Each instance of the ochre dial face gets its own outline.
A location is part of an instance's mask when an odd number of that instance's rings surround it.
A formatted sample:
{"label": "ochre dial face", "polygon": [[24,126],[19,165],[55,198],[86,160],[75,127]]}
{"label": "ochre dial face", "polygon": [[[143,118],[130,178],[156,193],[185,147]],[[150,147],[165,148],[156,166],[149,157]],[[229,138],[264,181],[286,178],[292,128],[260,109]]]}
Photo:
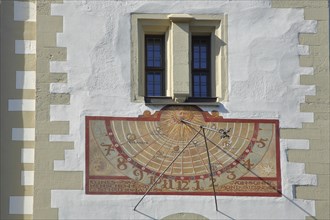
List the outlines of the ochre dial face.
{"label": "ochre dial face", "polygon": [[[194,106],[168,106],[152,115],[148,112],[137,118],[89,118],[87,125],[88,145],[88,176],[87,188],[90,189],[97,184],[96,178],[108,179],[112,181],[118,179],[131,181],[130,189],[136,187],[135,191],[140,193],[160,176],[162,176],[155,185],[154,193],[202,194],[211,192],[212,188],[211,171],[217,191],[222,192],[230,183],[237,184],[245,180],[246,189],[259,180],[254,174],[263,176],[262,171],[268,167],[269,174],[267,177],[274,186],[279,189],[279,169],[276,145],[278,125],[275,121],[263,121],[224,119],[215,113],[211,114],[202,111]],[[267,188],[263,183],[259,182],[260,186],[259,192],[276,194],[271,188]],[[91,154],[91,150],[97,152],[97,157]],[[114,189],[114,193],[120,193],[121,189]],[[100,166],[100,160],[107,165]],[[90,166],[90,162],[99,166]],[[224,130],[227,135],[222,135]],[[243,188],[242,192],[247,193]]]}

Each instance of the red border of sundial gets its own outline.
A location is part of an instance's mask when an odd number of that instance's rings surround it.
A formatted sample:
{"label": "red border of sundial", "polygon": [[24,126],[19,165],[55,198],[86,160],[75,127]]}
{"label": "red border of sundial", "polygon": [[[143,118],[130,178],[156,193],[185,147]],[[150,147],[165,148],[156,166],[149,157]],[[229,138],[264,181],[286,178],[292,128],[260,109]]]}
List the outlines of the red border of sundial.
{"label": "red border of sundial", "polygon": [[[156,111],[153,115],[149,112],[145,111],[144,114],[137,117],[119,117],[97,116],[85,116],[85,126],[86,152],[85,156],[86,162],[86,179],[85,186],[87,194],[121,194],[119,195],[128,194],[144,194],[142,193],[137,193],[113,192],[109,193],[103,192],[89,192],[89,180],[94,179],[117,179],[128,180],[131,178],[124,176],[89,176],[89,120],[103,120],[108,123],[112,120],[139,121],[159,121],[161,114],[161,112],[172,106],[165,106],[160,111]],[[279,145],[279,121],[270,119],[226,119],[220,116],[215,112],[211,114],[202,110],[196,106],[192,106],[203,115],[205,122],[208,122],[253,123],[258,127],[260,123],[270,123],[275,125],[275,139],[276,161],[276,178],[268,177],[262,177],[263,180],[268,181],[277,181],[277,189],[280,193],[282,187],[281,186],[280,152]],[[227,196],[255,196],[278,197],[282,195],[278,192],[270,193],[246,192],[217,192],[217,194]],[[249,152],[245,152],[229,165],[221,169],[220,172],[222,173],[235,166],[234,163],[243,159],[251,152],[251,148],[254,146],[257,133],[254,132],[253,136],[247,148]],[[157,195],[213,195],[213,192],[204,192],[200,193],[188,192],[150,192],[150,194]],[[254,180],[261,181],[259,177],[244,177],[244,176],[236,180]],[[192,176],[182,178],[180,176],[175,178],[175,180],[191,180]],[[128,156],[122,153],[122,149],[118,147],[116,148],[127,161]],[[111,141],[119,145],[112,135]],[[199,176],[194,176],[195,179],[203,179]],[[138,165],[142,168],[138,163],[134,163],[135,166]],[[107,130],[112,130],[107,126],[106,126]],[[205,179],[209,176],[203,175]],[[165,178],[170,176],[164,175]],[[186,107],[185,105],[180,107]],[[148,171],[154,173],[154,171]]]}

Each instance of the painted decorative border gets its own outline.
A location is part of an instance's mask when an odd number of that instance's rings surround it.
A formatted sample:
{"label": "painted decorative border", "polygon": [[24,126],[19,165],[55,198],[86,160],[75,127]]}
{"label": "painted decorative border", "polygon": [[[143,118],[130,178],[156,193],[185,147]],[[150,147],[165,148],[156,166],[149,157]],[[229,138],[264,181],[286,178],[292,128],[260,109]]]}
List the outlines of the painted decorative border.
{"label": "painted decorative border", "polygon": [[[244,175],[234,181],[222,186],[217,186],[216,190],[219,195],[224,196],[281,196],[280,146],[279,135],[279,120],[225,119],[220,116],[218,112],[212,112],[212,114],[203,111],[196,106],[165,106],[163,109],[152,114],[148,111],[136,118],[128,117],[121,117],[87,116],[85,120],[86,146],[86,179],[85,186],[87,194],[144,194],[148,187],[147,183],[157,178],[160,173],[152,174],[154,172],[136,162],[131,160],[123,151],[126,145],[122,146],[114,136],[115,131],[111,124],[114,122],[128,122],[127,126],[132,122],[143,122],[147,123],[146,127],[152,126],[153,123],[161,122],[161,115],[165,114],[172,118],[181,112],[188,112],[191,116],[196,115],[201,116],[205,122],[224,123],[249,123],[254,124],[255,128],[252,139],[248,146],[247,151],[257,154],[259,144],[257,136],[259,131],[258,127],[264,124],[273,124],[275,139],[269,142],[274,149],[275,158],[272,158],[275,165],[275,177],[261,176],[253,176],[248,177]],[[208,180],[210,176],[206,175],[173,177],[165,175],[164,185],[171,185],[172,191],[166,188],[158,188],[150,191],[150,194],[159,195],[211,195],[214,193],[209,189],[205,189],[199,188],[200,181]],[[222,174],[229,175],[225,172],[237,166],[238,161],[245,160],[249,154],[245,151],[236,160],[221,169],[215,174],[214,181],[224,180]],[[137,176],[132,174],[130,179],[125,175],[130,175],[129,167],[139,171],[144,184],[131,179]],[[143,135],[143,140],[156,140],[153,136]],[[105,144],[106,149],[101,150],[93,147],[100,144]],[[115,132],[121,137],[121,140],[127,140],[125,134],[120,132]],[[98,139],[93,133],[102,128],[102,134],[96,135],[103,140]],[[184,181],[191,188],[180,189]],[[102,123],[101,127],[94,127],[92,123],[97,122]],[[115,167],[122,166],[125,162],[124,169],[114,171]],[[236,189],[237,186],[244,184],[247,189]],[[262,188],[254,190],[249,189],[257,185]],[[147,130],[139,131],[132,129],[136,132],[146,134]],[[114,146],[110,154],[109,146]],[[138,127],[143,130],[142,123]],[[109,161],[114,164],[108,166]],[[255,173],[254,167],[250,169]],[[110,139],[104,139],[104,135]],[[121,157],[123,161],[118,161]],[[272,184],[272,188],[267,184]],[[166,114],[167,109],[170,113]],[[252,160],[251,164],[256,163]],[[93,160],[97,157],[97,161]],[[190,181],[192,177],[194,181]],[[250,161],[248,167],[250,168]]]}

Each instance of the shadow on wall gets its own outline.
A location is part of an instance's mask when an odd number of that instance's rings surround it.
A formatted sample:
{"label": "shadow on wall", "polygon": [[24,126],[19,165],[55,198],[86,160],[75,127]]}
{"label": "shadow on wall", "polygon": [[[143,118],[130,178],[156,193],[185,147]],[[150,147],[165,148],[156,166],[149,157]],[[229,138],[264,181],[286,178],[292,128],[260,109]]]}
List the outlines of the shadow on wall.
{"label": "shadow on wall", "polygon": [[[35,114],[34,109],[35,88],[31,89],[25,89],[27,76],[25,71],[35,71],[35,54],[26,55],[24,49],[26,45],[23,39],[33,39],[34,33],[32,29],[27,30],[24,28],[32,26],[26,24],[23,19],[17,19],[17,17],[25,18],[23,17],[30,14],[29,8],[25,8],[24,15],[18,14],[14,14],[15,1],[0,1],[0,37],[1,59],[0,66],[1,72],[0,79],[0,117],[1,121],[0,144],[0,164],[1,180],[0,190],[1,194],[0,205],[0,219],[6,219],[23,218],[23,213],[27,214],[31,214],[32,206],[32,200],[27,200],[32,194],[33,188],[31,180],[33,185],[33,179],[29,179],[28,184],[24,175],[23,170],[33,171],[32,160],[30,165],[23,161],[22,149],[33,149],[34,145],[34,120]],[[29,141],[23,141],[27,137],[31,137]],[[25,111],[27,102],[30,107]],[[24,130],[25,127],[31,129]]]}

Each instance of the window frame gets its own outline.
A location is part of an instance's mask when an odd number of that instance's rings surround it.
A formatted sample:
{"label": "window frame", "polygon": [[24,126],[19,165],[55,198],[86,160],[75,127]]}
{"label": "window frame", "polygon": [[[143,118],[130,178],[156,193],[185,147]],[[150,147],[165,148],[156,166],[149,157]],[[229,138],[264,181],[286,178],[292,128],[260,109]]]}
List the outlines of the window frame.
{"label": "window frame", "polygon": [[[212,88],[211,83],[211,36],[209,35],[196,35],[192,34],[191,37],[191,50],[190,48],[191,56],[191,69],[190,73],[191,81],[191,98],[195,99],[196,98],[210,98],[211,96],[211,92]],[[206,53],[206,68],[195,68],[195,63],[194,48],[195,44],[194,42],[195,40],[199,40],[199,41],[203,40],[207,40]],[[201,76],[201,75],[205,75],[206,77],[206,96],[197,96],[195,93],[195,81],[194,79],[197,74]],[[201,74],[201,72],[206,72],[205,74]],[[201,60],[198,61],[201,62]],[[201,85],[198,86],[201,87]],[[200,93],[202,93],[201,90]]]}
{"label": "window frame", "polygon": [[[137,14],[133,13],[131,16],[131,43],[132,47],[131,52],[131,100],[134,102],[143,102],[147,104],[190,104],[217,105],[222,101],[226,101],[228,96],[227,79],[228,66],[227,61],[227,15],[222,14],[218,15],[188,15],[182,14],[178,15],[166,14]],[[192,97],[191,76],[189,79],[189,84],[190,89],[189,96],[183,101],[177,101],[173,91],[175,86],[173,83],[174,74],[176,74],[173,70],[172,50],[173,40],[171,34],[171,23],[174,16],[179,23],[182,16],[183,20],[191,19],[189,23],[189,49],[188,54],[189,58],[189,62],[191,62],[191,36],[198,35],[210,35],[211,58],[210,63],[210,79],[211,83],[210,92],[210,97],[204,98],[198,98]],[[146,34],[165,35],[165,55],[166,61],[164,75],[165,89],[164,96],[153,100],[147,100],[145,97],[145,81],[144,60],[145,56],[144,51],[144,37]],[[191,64],[192,63],[188,63],[190,76]]]}
{"label": "window frame", "polygon": [[[165,85],[166,87],[165,72],[166,61],[165,54],[165,36],[163,35],[159,35],[151,34],[153,35],[147,34],[145,34],[145,45],[144,49],[145,55],[145,62],[144,66],[145,78],[145,97],[161,97],[165,96]],[[157,38],[160,40],[161,44],[161,54],[160,52],[161,63],[160,67],[149,67],[148,64],[148,60],[146,59],[148,56],[147,43],[146,43],[148,38],[151,39],[151,38],[155,39]],[[152,72],[160,72],[161,87],[160,91],[160,95],[156,96],[157,95],[149,95],[148,92],[148,74]]]}

